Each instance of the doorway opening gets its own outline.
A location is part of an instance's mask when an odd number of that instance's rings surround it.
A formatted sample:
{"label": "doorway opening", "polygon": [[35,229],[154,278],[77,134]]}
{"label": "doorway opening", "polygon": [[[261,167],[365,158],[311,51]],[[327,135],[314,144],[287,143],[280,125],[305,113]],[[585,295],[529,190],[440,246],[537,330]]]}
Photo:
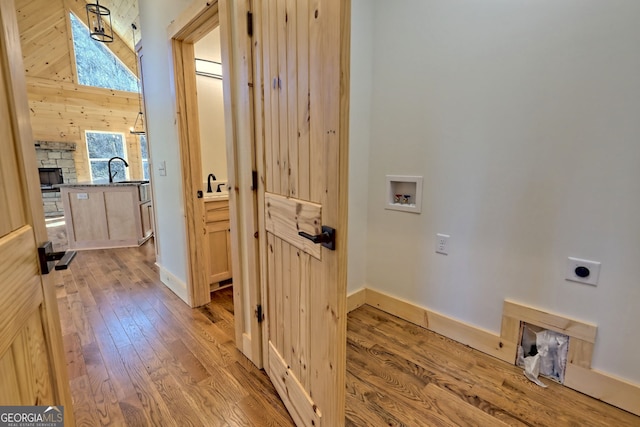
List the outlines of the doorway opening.
{"label": "doorway opening", "polygon": [[[253,315],[259,300],[259,272],[256,237],[257,205],[251,171],[255,162],[254,138],[249,127],[251,111],[250,76],[246,72],[246,58],[251,55],[238,54],[237,45],[232,49],[238,28],[246,27],[246,6],[220,1],[193,5],[169,25],[174,67],[174,77],[187,238],[188,282],[188,302],[191,307],[201,307],[210,303],[212,290],[224,288],[230,278],[233,283],[233,309],[236,346],[257,366],[262,367],[261,332],[257,317]],[[205,89],[198,87],[198,79],[203,80],[205,86],[218,85],[222,76],[222,108],[224,112],[224,137],[219,136],[220,124],[203,132],[201,128],[212,124],[212,114],[208,107],[199,107],[202,102],[212,101],[210,96],[200,96]],[[215,37],[215,30],[219,30],[219,58],[199,58],[203,54],[198,42],[206,43],[207,37]],[[223,157],[221,146],[208,142],[213,132],[225,142],[226,152]],[[211,148],[215,152],[212,159],[204,151]],[[209,252],[219,254],[226,252],[226,256],[210,256]],[[251,47],[248,41],[243,48],[250,51]]]}
{"label": "doorway opening", "polygon": [[[232,286],[233,280],[231,261],[231,246],[229,216],[228,167],[227,167],[224,98],[221,67],[220,28],[216,27],[201,39],[194,43],[197,109],[199,126],[200,152],[206,233],[204,244],[205,260],[207,271],[207,279],[211,293]],[[218,65],[217,73],[211,70],[213,65]]]}

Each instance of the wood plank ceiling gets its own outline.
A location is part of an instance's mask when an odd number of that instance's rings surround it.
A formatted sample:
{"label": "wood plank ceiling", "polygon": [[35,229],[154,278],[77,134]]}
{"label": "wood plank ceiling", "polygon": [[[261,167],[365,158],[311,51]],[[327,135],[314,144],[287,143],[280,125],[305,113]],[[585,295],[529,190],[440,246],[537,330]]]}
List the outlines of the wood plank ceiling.
{"label": "wood plank ceiling", "polygon": [[[139,29],[139,15],[138,0],[100,0],[100,4],[110,9],[113,28],[114,32],[133,50],[134,48],[131,24],[135,22]],[[140,33],[136,31],[136,42],[138,42],[140,38]],[[95,0],[89,0],[85,3],[95,3]],[[86,19],[86,14],[81,18]]]}
{"label": "wood plank ceiling", "polygon": [[[75,81],[73,46],[66,15],[67,11],[71,11],[86,25],[87,17],[85,7],[88,0],[16,0],[16,5],[19,23],[22,47],[25,60],[25,69],[28,76],[71,82]],[[100,4],[110,7],[115,38],[113,42],[106,45],[132,72],[136,73],[136,61],[134,51],[134,39],[131,27],[131,23],[138,20],[138,0],[102,0]],[[138,29],[135,39],[137,43],[140,39],[140,31]]]}

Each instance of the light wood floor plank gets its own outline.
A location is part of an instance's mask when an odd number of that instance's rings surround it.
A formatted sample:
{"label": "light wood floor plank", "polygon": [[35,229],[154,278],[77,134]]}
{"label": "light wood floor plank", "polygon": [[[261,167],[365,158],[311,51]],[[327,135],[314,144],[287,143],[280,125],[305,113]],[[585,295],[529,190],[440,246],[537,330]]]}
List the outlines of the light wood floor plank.
{"label": "light wood floor plank", "polygon": [[72,399],[74,403],[74,414],[76,417],[76,427],[95,427],[100,425],[97,419],[97,412],[91,389],[90,382],[87,376],[85,375],[70,380],[71,391]]}
{"label": "light wood floor plank", "polygon": [[69,370],[73,373],[74,409],[79,416],[79,425],[96,426],[106,425],[121,426],[292,426],[292,421],[263,371],[258,370],[235,348],[234,339],[232,289],[219,291],[214,297],[215,304],[200,310],[192,310],[160,283],[156,266],[153,262],[154,247],[149,243],[140,248],[88,251],[82,251],[58,284],[59,305],[65,325],[65,349],[68,355]]}

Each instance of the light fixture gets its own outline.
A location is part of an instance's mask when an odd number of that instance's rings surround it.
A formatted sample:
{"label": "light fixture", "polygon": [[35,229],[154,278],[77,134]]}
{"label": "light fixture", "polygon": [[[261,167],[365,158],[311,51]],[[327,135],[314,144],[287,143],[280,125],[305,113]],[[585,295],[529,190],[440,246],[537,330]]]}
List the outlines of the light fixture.
{"label": "light fixture", "polygon": [[103,6],[99,5],[99,0],[96,0],[96,3],[90,3],[86,4],[87,22],[89,28],[90,36],[93,39],[100,42],[107,43],[113,42],[114,39],[111,18],[110,10]]}
{"label": "light fixture", "polygon": [[[144,117],[143,112],[139,111],[136,117],[134,124],[134,126],[130,128],[130,134],[137,135],[144,135],[147,133],[144,129]],[[138,125],[139,120],[140,121],[140,125],[138,127]]]}
{"label": "light fixture", "polygon": [[214,78],[222,80],[222,64],[219,62],[202,59],[196,58],[195,63],[196,75]]}
{"label": "light fixture", "polygon": [[[145,127],[144,122],[144,115],[142,111],[142,97],[140,85],[140,81],[141,77],[138,68],[138,61],[136,57],[136,70],[137,78],[138,98],[138,102],[139,110],[134,123],[133,127],[130,128],[130,133],[134,135],[146,135]],[[137,30],[137,26],[133,22],[131,25],[132,29],[134,50],[135,50],[135,31]]]}

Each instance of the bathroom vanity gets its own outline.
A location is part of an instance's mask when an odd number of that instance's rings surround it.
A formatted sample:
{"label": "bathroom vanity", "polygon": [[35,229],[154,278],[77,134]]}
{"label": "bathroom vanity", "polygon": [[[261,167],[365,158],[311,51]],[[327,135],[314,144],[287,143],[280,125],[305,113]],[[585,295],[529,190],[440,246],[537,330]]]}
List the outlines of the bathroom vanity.
{"label": "bathroom vanity", "polygon": [[111,183],[91,183],[61,184],[60,188],[64,209],[68,242],[70,249],[90,249],[128,247],[139,246],[153,235],[152,217],[151,192],[148,181],[124,181]]}
{"label": "bathroom vanity", "polygon": [[232,278],[230,240],[230,227],[228,194],[214,193],[204,197],[205,213],[205,225],[206,229],[205,250],[207,266],[207,275],[209,282],[211,291],[220,288],[222,283]]}

